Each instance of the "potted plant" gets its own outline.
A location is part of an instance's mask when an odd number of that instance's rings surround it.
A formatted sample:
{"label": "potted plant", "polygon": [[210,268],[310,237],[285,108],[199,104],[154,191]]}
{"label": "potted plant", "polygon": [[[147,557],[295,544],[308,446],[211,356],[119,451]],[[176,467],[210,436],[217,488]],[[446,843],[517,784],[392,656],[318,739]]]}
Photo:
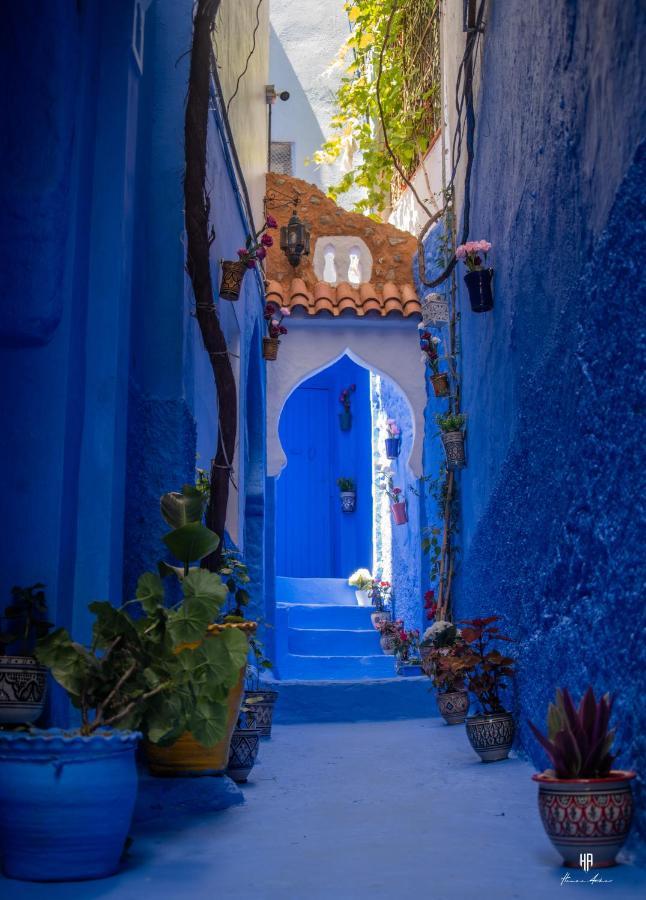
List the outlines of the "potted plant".
{"label": "potted plant", "polygon": [[289,309],[285,307],[280,307],[272,301],[266,303],[264,315],[268,330],[268,336],[263,337],[263,358],[268,361],[274,361],[277,359],[278,349],[280,342],[280,337],[288,333],[287,329],[282,323],[283,319],[290,315]]}
{"label": "potted plant", "polygon": [[36,640],[46,635],[52,626],[46,619],[47,610],[43,583],[37,583],[26,588],[12,587],[12,603],[5,608],[2,627],[0,627],[0,725],[30,724],[37,720],[42,713],[46,694],[46,668],[39,664],[33,653]]}
{"label": "potted plant", "polygon": [[351,575],[348,580],[348,586],[355,588],[355,595],[358,605],[366,607],[372,606],[371,593],[374,582],[372,574],[366,568],[360,568]]}
{"label": "potted plant", "polygon": [[336,480],[340,490],[341,504],[341,508],[344,513],[351,513],[355,511],[356,505],[356,496],[355,483],[353,479],[343,477]]}
{"label": "potted plant", "polygon": [[401,448],[401,432],[400,428],[395,420],[390,417],[387,421],[387,428],[388,436],[385,440],[386,455],[388,459],[395,459],[399,457]]}
{"label": "potted plant", "polygon": [[260,733],[257,717],[258,702],[246,697],[242,704],[232,738],[227,768],[227,775],[237,783],[245,783],[256,761],[259,749]]}
{"label": "potted plant", "polygon": [[352,423],[351,402],[351,394],[356,391],[356,384],[352,384],[341,391],[339,397],[339,402],[342,406],[342,411],[339,416],[340,427],[342,431],[350,431]]}
{"label": "potted plant", "polygon": [[386,619],[377,623],[376,628],[380,635],[380,645],[383,652],[387,655],[395,655],[396,636],[403,624],[402,620],[393,621]]}
{"label": "potted plant", "polygon": [[466,466],[464,439],[464,429],[466,418],[465,414],[448,413],[436,415],[436,421],[439,427],[447,463],[448,469],[460,469]]}
{"label": "potted plant", "polygon": [[482,267],[491,248],[491,244],[485,240],[464,243],[457,247],[455,254],[456,259],[464,260],[468,270],[464,279],[467,286],[472,312],[485,312],[493,309],[492,282],[494,269]]}
{"label": "potted plant", "polygon": [[234,301],[238,300],[244,276],[247,270],[255,267],[258,262],[265,259],[268,248],[273,245],[273,239],[267,230],[277,228],[277,222],[273,216],[268,215],[261,229],[253,237],[248,235],[244,248],[237,250],[238,260],[234,261],[222,260],[222,275],[219,295],[223,299]]}
{"label": "potted plant", "polygon": [[390,621],[390,612],[388,608],[390,605],[392,589],[390,582],[374,579],[370,594],[371,601],[375,611],[371,613],[371,621],[375,629],[378,629],[378,623],[384,621]]}
{"label": "potted plant", "polygon": [[398,620],[395,624],[398,626],[393,635],[394,647],[394,653],[396,657],[397,674],[404,676],[414,676],[422,674],[420,654],[419,651],[419,638],[420,634],[418,629],[405,629],[402,621]]}
{"label": "potted plant", "polygon": [[247,666],[247,671],[245,683],[245,700],[253,703],[256,719],[256,725],[261,738],[270,738],[271,734],[275,704],[278,698],[278,692],[261,685],[261,673],[273,670],[273,663],[265,657],[263,645],[254,634],[250,639],[249,644],[254,659],[253,664]]}
{"label": "potted plant", "polygon": [[406,504],[405,499],[402,499],[402,489],[394,486],[393,479],[391,475],[387,472],[382,472],[379,486],[387,495],[390,501],[392,515],[395,526],[408,523]]}
{"label": "potted plant", "polygon": [[465,675],[470,664],[468,646],[462,638],[460,630],[452,623],[440,620],[436,622],[425,631],[420,646],[422,669],[431,680],[435,689],[438,708],[447,725],[463,724],[469,708],[469,697],[465,685]]}
{"label": "potted plant", "polygon": [[530,727],[552,763],[552,768],[531,777],[539,784],[539,808],[544,828],[553,845],[562,856],[566,866],[579,867],[580,859],[589,855],[595,868],[612,866],[629,833],[633,811],[631,782],[636,776],[635,772],[612,769],[615,758],[611,753],[615,732],[609,725],[613,701],[608,693],[597,702],[591,686],[576,707],[567,689],[557,690],[555,702],[549,705],[546,737],[530,722]]}
{"label": "potted plant", "polygon": [[444,372],[440,373],[439,368],[440,358],[438,352],[438,347],[441,342],[439,337],[432,335],[428,330],[422,329],[419,336],[420,342],[420,347],[423,351],[422,360],[428,363],[431,369],[431,381],[434,393],[437,398],[449,397],[450,389],[448,374]]}
{"label": "potted plant", "polygon": [[500,694],[507,686],[507,679],[514,675],[514,659],[502,654],[495,645],[501,642],[511,642],[510,638],[502,634],[495,624],[499,620],[499,616],[491,616],[462,621],[461,637],[469,646],[469,651],[464,658],[466,665],[464,672],[469,693],[473,695],[479,704],[480,712],[466,719],[467,735],[472,746],[483,762],[492,762],[507,758],[513,742],[515,727],[512,715],[504,708]]}

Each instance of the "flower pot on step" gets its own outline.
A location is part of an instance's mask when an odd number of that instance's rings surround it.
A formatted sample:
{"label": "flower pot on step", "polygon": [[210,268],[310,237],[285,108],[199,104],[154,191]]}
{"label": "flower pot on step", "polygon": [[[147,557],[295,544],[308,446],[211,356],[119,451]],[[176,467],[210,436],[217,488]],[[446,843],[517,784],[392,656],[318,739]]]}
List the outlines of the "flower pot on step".
{"label": "flower pot on step", "polygon": [[513,742],[515,731],[515,724],[512,715],[506,712],[490,714],[480,714],[466,718],[466,729],[468,738],[472,746],[483,762],[499,761],[507,758]]}
{"label": "flower pot on step", "polygon": [[222,263],[222,272],[219,296],[223,299],[234,301],[238,300],[243,280],[247,270],[246,264],[239,261],[228,261],[224,260]]}
{"label": "flower pot on step", "polygon": [[340,492],[342,513],[354,513],[356,506],[356,492],[352,491]]}
{"label": "flower pot on step", "polygon": [[405,500],[390,504],[393,518],[394,525],[402,525],[408,523],[406,504]]}
{"label": "flower pot on step", "polygon": [[438,374],[431,375],[431,380],[435,397],[440,398],[448,397],[450,393],[450,387],[447,373],[440,373]]}
{"label": "flower pot on step", "polygon": [[279,338],[263,337],[263,358],[267,361],[276,361],[280,342]]}
{"label": "flower pot on step", "polygon": [[135,751],[140,733],[106,729],[88,736],[66,734],[59,728],[28,733],[15,731],[0,732],[0,851],[6,877],[29,881],[75,881],[107,877],[117,872],[130,826],[137,790]]}
{"label": "flower pot on step", "polygon": [[36,721],[42,713],[46,694],[46,681],[47,669],[39,664],[33,656],[0,656],[0,724],[30,724]]}
{"label": "flower pot on step", "polygon": [[459,430],[457,431],[442,432],[441,437],[445,453],[448,469],[460,469],[465,467],[466,463],[464,441],[464,432]]}
{"label": "flower pot on step", "polygon": [[253,701],[253,705],[256,715],[256,724],[261,738],[270,738],[273,721],[273,716],[276,702],[278,698],[278,692],[273,690],[260,690],[245,691],[245,696],[249,699]]}
{"label": "flower pot on step", "polygon": [[579,868],[581,855],[592,854],[592,866],[596,869],[615,865],[615,858],[628,836],[633,814],[633,802],[631,782],[636,777],[636,772],[616,770],[601,778],[587,779],[557,779],[548,772],[532,775],[533,780],[539,783],[538,805],[543,825],[553,845],[563,858],[565,866]]}
{"label": "flower pot on step", "polygon": [[470,303],[472,311],[477,313],[489,311],[493,308],[492,281],[494,269],[490,268],[468,272],[464,278],[468,290]]}
{"label": "flower pot on step", "polygon": [[358,605],[364,607],[368,607],[372,606],[372,601],[371,596],[369,592],[364,590],[355,590],[355,595]]}
{"label": "flower pot on step", "polygon": [[439,711],[447,725],[454,725],[464,723],[469,707],[469,697],[466,690],[437,693],[436,698]]}
{"label": "flower pot on step", "polygon": [[401,437],[391,437],[385,439],[386,455],[388,459],[395,459],[399,457],[401,448]]}
{"label": "flower pot on step", "polygon": [[256,761],[259,747],[260,735],[257,723],[257,716],[254,703],[253,707],[241,710],[236,726],[232,736],[227,769],[227,775],[237,783],[245,783]]}
{"label": "flower pot on step", "polygon": [[378,630],[378,626],[383,622],[390,621],[390,613],[384,610],[379,610],[371,613],[371,621],[374,628]]}
{"label": "flower pot on step", "polygon": [[380,638],[380,645],[383,652],[387,655],[394,655],[395,649],[395,642],[393,637],[389,635],[382,635]]}

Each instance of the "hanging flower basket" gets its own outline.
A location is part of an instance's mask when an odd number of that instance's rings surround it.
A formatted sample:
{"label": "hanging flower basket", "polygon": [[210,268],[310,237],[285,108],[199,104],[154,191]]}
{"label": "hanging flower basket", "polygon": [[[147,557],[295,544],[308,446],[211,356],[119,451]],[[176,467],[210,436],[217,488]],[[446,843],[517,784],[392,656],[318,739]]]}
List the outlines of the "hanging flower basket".
{"label": "hanging flower basket", "polygon": [[263,358],[268,361],[275,361],[277,358],[280,341],[278,338],[263,337]]}
{"label": "hanging flower basket", "polygon": [[402,525],[408,522],[406,505],[406,501],[400,501],[391,504],[391,508],[393,519],[395,525]]}
{"label": "hanging flower basket", "polygon": [[352,491],[343,491],[340,493],[341,501],[341,508],[343,513],[354,513],[356,506],[356,492]]}
{"label": "hanging flower basket", "polygon": [[339,413],[339,419],[340,427],[342,431],[347,431],[351,430],[352,422],[352,412],[343,410],[345,411]]}
{"label": "hanging flower basket", "polygon": [[447,373],[431,374],[431,380],[435,397],[440,398],[448,397],[450,393],[450,387]]}
{"label": "hanging flower basket", "polygon": [[461,469],[466,466],[466,462],[464,442],[464,432],[460,430],[456,431],[442,432],[441,437],[446,457],[447,465],[449,469]]}
{"label": "hanging flower basket", "polygon": [[244,262],[238,261],[230,261],[222,260],[222,275],[219,296],[223,299],[234,301],[238,300],[244,277],[248,267]]}
{"label": "hanging flower basket", "polygon": [[401,437],[390,437],[385,439],[386,455],[388,459],[395,459],[399,457],[401,448]]}
{"label": "hanging flower basket", "polygon": [[489,311],[493,308],[492,283],[494,268],[489,268],[467,273],[464,278],[468,290],[470,303],[472,311],[478,313]]}

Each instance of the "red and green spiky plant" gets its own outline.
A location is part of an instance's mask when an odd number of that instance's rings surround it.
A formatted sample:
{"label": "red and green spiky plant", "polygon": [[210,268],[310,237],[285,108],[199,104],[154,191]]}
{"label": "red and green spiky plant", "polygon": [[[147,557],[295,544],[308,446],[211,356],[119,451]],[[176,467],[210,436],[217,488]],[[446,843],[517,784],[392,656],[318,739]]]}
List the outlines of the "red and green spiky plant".
{"label": "red and green spiky plant", "polygon": [[608,730],[613,701],[608,692],[597,702],[592,687],[588,688],[577,709],[567,688],[557,690],[555,703],[550,704],[547,717],[548,737],[546,737],[529,721],[530,727],[536,738],[543,747],[551,760],[556,777],[561,779],[580,778],[602,778],[609,774],[615,757],[610,752],[615,736],[615,729]]}

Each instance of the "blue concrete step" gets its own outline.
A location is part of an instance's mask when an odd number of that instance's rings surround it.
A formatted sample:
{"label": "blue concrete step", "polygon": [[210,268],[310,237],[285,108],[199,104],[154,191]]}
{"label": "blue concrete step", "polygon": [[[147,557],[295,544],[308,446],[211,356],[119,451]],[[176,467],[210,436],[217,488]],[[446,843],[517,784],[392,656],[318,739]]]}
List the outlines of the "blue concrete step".
{"label": "blue concrete step", "polygon": [[295,628],[289,627],[288,632],[288,649],[290,654],[296,654],[332,656],[356,656],[379,655],[381,651],[378,632],[373,628],[363,630]]}
{"label": "blue concrete step", "polygon": [[276,580],[276,600],[280,603],[349,605],[357,605],[354,590],[348,586],[346,579],[332,578],[297,578],[278,576]]}
{"label": "blue concrete step", "polygon": [[320,656],[289,653],[280,671],[281,680],[357,680],[394,677],[395,673],[395,662],[393,657],[384,655],[346,656]]}
{"label": "blue concrete step", "polygon": [[291,680],[271,683],[280,694],[274,711],[274,721],[280,724],[287,724],[311,722],[338,722],[379,721],[400,719],[434,717],[439,715],[428,677],[393,678],[344,681],[319,681]]}
{"label": "blue concrete step", "polygon": [[325,606],[321,605],[287,604],[280,603],[276,605],[286,613],[289,627],[294,628],[356,630],[354,629],[367,630],[372,628],[370,615],[374,610],[370,607],[335,605]]}

